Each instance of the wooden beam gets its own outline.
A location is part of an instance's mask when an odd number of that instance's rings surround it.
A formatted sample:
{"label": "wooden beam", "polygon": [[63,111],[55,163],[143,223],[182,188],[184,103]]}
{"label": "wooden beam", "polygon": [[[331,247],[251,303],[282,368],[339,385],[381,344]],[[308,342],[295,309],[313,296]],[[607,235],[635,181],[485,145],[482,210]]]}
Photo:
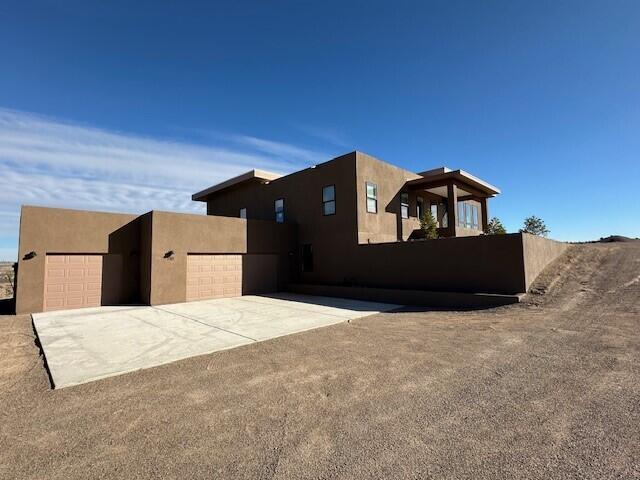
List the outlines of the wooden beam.
{"label": "wooden beam", "polygon": [[455,236],[457,221],[457,186],[454,181],[450,181],[447,185],[447,208],[448,228],[451,237]]}
{"label": "wooden beam", "polygon": [[488,204],[486,196],[485,198],[480,198],[481,212],[481,217],[482,221],[481,230],[485,231],[488,224]]}

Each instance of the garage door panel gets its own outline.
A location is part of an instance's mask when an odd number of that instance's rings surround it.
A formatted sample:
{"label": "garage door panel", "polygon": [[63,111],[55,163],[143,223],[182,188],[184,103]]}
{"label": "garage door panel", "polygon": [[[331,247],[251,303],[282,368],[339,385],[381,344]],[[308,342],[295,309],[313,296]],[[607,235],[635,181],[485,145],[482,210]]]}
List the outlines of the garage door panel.
{"label": "garage door panel", "polygon": [[187,262],[187,301],[232,297],[242,295],[242,255],[213,254],[205,255],[188,255]]}
{"label": "garage door panel", "polygon": [[46,311],[76,308],[92,307],[101,305],[102,276],[102,255],[47,255],[45,262],[45,280],[43,310]]}

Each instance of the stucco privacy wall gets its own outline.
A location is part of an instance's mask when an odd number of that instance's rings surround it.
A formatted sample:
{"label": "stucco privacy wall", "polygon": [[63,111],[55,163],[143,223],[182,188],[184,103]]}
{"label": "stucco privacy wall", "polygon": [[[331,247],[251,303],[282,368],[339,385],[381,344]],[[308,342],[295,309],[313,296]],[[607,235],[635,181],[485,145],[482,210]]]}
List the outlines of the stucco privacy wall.
{"label": "stucco privacy wall", "polygon": [[287,285],[293,254],[296,250],[295,226],[288,224],[277,224],[273,221],[251,220],[227,217],[195,215],[153,211],[151,215],[152,232],[151,239],[151,278],[149,304],[154,305],[182,302],[186,300],[187,255],[191,253],[202,254],[230,253],[245,254],[243,258],[243,293],[261,293],[274,290],[274,286]]}
{"label": "stucco privacy wall", "polygon": [[[93,254],[105,254],[105,265],[103,269],[103,296],[109,303],[126,303],[138,296],[138,247],[140,232],[134,215],[94,212],[27,206],[23,206],[21,211],[16,300],[16,313],[42,312],[43,304],[45,260],[47,253],[70,254],[74,253]],[[24,259],[29,252],[35,252],[36,256],[30,259]]]}
{"label": "stucco privacy wall", "polygon": [[528,234],[522,234],[523,244],[523,252],[526,289],[528,289],[536,278],[548,264],[560,255],[569,247],[568,244]]}
{"label": "stucco privacy wall", "polygon": [[306,275],[302,283],[359,286],[382,288],[479,293],[513,294],[525,292],[537,274],[563,251],[563,244],[542,238],[528,238],[525,249],[525,239],[530,235],[514,234],[452,238],[424,241],[382,243],[356,246],[342,258],[339,269],[329,272],[323,270]]}

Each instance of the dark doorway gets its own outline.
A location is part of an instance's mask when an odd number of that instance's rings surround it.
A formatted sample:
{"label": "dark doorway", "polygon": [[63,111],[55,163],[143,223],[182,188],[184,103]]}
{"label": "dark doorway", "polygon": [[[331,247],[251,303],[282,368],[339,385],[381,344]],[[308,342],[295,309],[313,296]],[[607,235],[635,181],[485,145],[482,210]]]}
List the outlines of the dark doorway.
{"label": "dark doorway", "polygon": [[302,272],[313,272],[313,250],[311,244],[304,244],[301,249],[302,263]]}

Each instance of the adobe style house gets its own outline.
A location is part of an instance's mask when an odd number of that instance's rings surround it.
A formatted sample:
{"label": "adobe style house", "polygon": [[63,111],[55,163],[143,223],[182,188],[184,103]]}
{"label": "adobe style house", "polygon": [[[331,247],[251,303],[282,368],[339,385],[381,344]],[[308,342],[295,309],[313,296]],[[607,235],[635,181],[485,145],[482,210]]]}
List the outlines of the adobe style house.
{"label": "adobe style house", "polygon": [[[207,216],[152,211],[140,216],[23,206],[21,220],[16,309],[19,313],[79,307],[141,303],[153,305],[286,290],[320,295],[352,297],[406,304],[465,306],[491,305],[516,301],[518,294],[525,292],[538,273],[565,248],[564,244],[524,234],[482,235],[488,216],[488,199],[500,193],[496,187],[463,171],[443,167],[418,173],[407,171],[360,152],[353,152],[286,176],[254,170],[198,192],[192,198],[207,204]],[[419,240],[419,219],[428,208],[438,221],[439,240]]]}
{"label": "adobe style house", "polygon": [[404,241],[418,235],[419,221],[426,209],[430,209],[438,223],[440,237],[480,236],[487,222],[488,212],[487,207],[488,199],[500,193],[497,188],[461,170],[452,171],[445,166],[417,174],[397,167],[360,152],[353,152],[324,163],[285,176],[254,170],[194,194],[193,200],[207,202],[207,215],[215,215],[291,222],[298,225],[301,243],[313,245],[326,242],[336,235],[343,235],[344,242],[375,243]]}

